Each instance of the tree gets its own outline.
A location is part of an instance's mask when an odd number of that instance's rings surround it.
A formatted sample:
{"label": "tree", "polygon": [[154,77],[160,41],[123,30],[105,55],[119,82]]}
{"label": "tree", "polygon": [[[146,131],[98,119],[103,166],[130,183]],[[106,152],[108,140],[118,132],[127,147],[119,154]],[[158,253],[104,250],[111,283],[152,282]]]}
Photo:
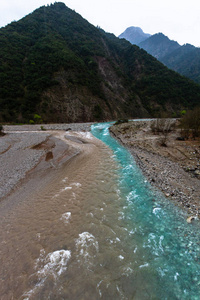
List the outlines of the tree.
{"label": "tree", "polygon": [[200,107],[199,107],[192,110],[188,111],[182,118],[180,122],[181,132],[183,138],[188,139],[191,137],[191,138],[195,139],[195,138],[200,136]]}
{"label": "tree", "polygon": [[153,121],[152,122],[150,126],[153,133],[161,135],[161,139],[160,142],[161,146],[167,146],[167,141],[169,133],[174,129],[176,120],[165,118],[161,118]]}

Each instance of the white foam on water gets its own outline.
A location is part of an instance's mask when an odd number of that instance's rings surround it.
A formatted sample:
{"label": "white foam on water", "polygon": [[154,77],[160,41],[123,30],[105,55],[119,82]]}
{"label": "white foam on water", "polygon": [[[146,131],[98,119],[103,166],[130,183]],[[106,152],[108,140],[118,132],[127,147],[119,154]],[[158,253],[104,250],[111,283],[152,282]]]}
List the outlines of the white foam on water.
{"label": "white foam on water", "polygon": [[111,244],[115,244],[121,241],[117,236],[114,240],[109,239],[109,243]]}
{"label": "white foam on water", "polygon": [[99,250],[99,246],[97,241],[93,235],[91,233],[87,232],[82,232],[84,233],[79,234],[79,238],[75,240],[76,246],[76,248],[79,254],[79,256],[83,257],[84,261],[87,263],[89,263],[90,259],[91,258],[95,256],[98,252]]}
{"label": "white foam on water", "polygon": [[51,253],[49,253],[45,258],[44,256],[44,252],[41,252],[41,254],[38,260],[37,261],[36,268],[40,263],[44,264],[44,266],[40,268],[37,272],[39,278],[42,279],[48,276],[49,275],[53,275],[53,276],[55,279],[63,273],[67,268],[67,264],[69,260],[71,257],[71,251],[69,250],[58,250]]}
{"label": "white foam on water", "polygon": [[71,186],[81,187],[82,185],[83,184],[76,182],[78,183],[72,183]]}
{"label": "white foam on water", "polygon": [[63,214],[62,215],[60,219],[60,220],[65,221],[63,222],[68,224],[71,217],[71,212],[67,212]]}
{"label": "white foam on water", "polygon": [[160,211],[161,211],[161,208],[156,207],[153,209],[153,213],[157,216],[158,216]]}
{"label": "white foam on water", "polygon": [[101,284],[103,281],[102,279],[97,285],[96,289],[98,290],[100,297],[101,299],[102,295],[100,288],[99,288]]}
{"label": "white foam on water", "polygon": [[94,214],[91,212],[86,214],[88,215],[86,216],[89,216],[93,218],[94,218]]}
{"label": "white foam on water", "polygon": [[145,265],[140,265],[139,268],[141,268],[148,267],[150,265],[147,263],[143,264]]}
{"label": "white foam on water", "polygon": [[158,271],[161,277],[163,277],[167,274],[167,270],[163,269],[160,267],[159,266]]}
{"label": "white foam on water", "polygon": [[111,228],[110,227],[111,232],[115,234],[116,236],[116,232]]}
{"label": "white foam on water", "polygon": [[41,235],[40,233],[37,233],[36,236],[39,241],[40,241]]}
{"label": "white foam on water", "polygon": [[129,235],[133,235],[137,232],[137,228],[133,229],[135,230],[132,229],[129,233]]}
{"label": "white foam on water", "polygon": [[121,193],[120,189],[116,189],[116,192],[119,198],[121,197]]}
{"label": "white foam on water", "polygon": [[174,281],[177,281],[178,277],[179,276],[180,276],[178,272],[176,272],[176,274],[174,276]]}
{"label": "white foam on water", "polygon": [[162,236],[164,235],[160,236],[159,243],[159,248],[163,253],[164,251],[162,244],[163,239],[164,241],[164,236]]}
{"label": "white foam on water", "polygon": [[63,189],[61,189],[61,192],[68,190],[71,190],[73,188],[69,186],[67,186]]}
{"label": "white foam on water", "polygon": [[124,273],[123,271],[122,275],[128,276],[132,274],[133,273],[133,269],[130,267],[126,267],[125,269],[124,267]]}
{"label": "white foam on water", "polygon": [[135,191],[131,191],[126,198],[128,202],[131,202],[135,199],[139,197],[138,196]]}
{"label": "white foam on water", "polygon": [[67,186],[63,188],[59,191],[59,192],[52,197],[52,199],[59,197],[60,195],[61,194],[66,191],[69,190],[73,189],[72,188],[71,186]]}
{"label": "white foam on water", "polygon": [[23,294],[23,300],[29,300],[32,295],[40,288],[44,286],[45,282],[48,277],[48,276],[52,275],[55,281],[57,280],[62,273],[66,270],[67,270],[67,264],[69,260],[71,257],[71,251],[67,250],[58,250],[48,254],[49,255],[45,256],[45,252],[43,248],[40,252],[40,257],[36,260],[35,269],[38,269],[39,265],[42,265],[36,273],[38,277],[38,282],[33,289]]}
{"label": "white foam on water", "polygon": [[124,212],[118,212],[119,215],[118,220],[121,220],[125,218],[125,216]]}
{"label": "white foam on water", "polygon": [[61,181],[65,183],[66,183],[68,179],[68,177],[66,177]]}
{"label": "white foam on water", "polygon": [[118,256],[120,260],[124,260],[124,256],[120,255]]}

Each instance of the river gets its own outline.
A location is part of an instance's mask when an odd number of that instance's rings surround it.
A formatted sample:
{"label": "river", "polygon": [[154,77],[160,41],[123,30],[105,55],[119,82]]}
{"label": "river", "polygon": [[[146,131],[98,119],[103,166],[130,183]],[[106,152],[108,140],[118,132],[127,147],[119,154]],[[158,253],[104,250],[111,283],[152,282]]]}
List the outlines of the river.
{"label": "river", "polygon": [[87,135],[91,141],[84,145],[89,148],[86,156],[79,156],[65,167],[56,171],[54,181],[42,192],[30,195],[29,199],[18,205],[14,210],[7,213],[1,220],[0,232],[2,240],[0,246],[1,269],[0,274],[0,286],[1,300],[18,299],[28,300],[59,299],[134,299],[138,300],[149,299],[200,299],[200,254],[199,223],[187,224],[185,213],[175,206],[158,191],[152,187],[143,176],[129,152],[109,135],[109,123],[92,125],[91,133],[103,142],[98,142]]}

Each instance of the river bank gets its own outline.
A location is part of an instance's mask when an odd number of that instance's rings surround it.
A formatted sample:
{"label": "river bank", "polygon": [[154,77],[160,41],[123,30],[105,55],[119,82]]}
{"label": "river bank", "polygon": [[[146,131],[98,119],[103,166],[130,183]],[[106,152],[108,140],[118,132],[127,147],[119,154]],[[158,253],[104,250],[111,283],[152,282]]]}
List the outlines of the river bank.
{"label": "river bank", "polygon": [[166,145],[162,147],[162,136],[153,133],[150,127],[151,121],[134,121],[112,126],[110,129],[111,134],[122,144],[127,147],[136,160],[136,162],[150,183],[158,188],[163,192],[165,196],[170,198],[178,205],[184,208],[187,212],[188,216],[200,216],[200,144],[200,140],[192,141],[182,141],[179,139],[180,133],[178,129],[174,130],[167,136]]}
{"label": "river bank", "polygon": [[[98,232],[104,227],[99,225],[98,220],[103,218],[102,199],[107,196],[104,187],[107,191],[111,185],[110,180],[104,185],[105,172],[102,174],[103,162],[112,163],[110,158],[111,154],[105,145],[90,134],[84,124],[76,125],[76,131],[62,131],[57,125],[57,130],[38,131],[33,126],[30,131],[26,126],[20,127],[20,131],[7,130],[6,135],[2,137],[1,142],[0,168],[2,173],[1,179],[0,230],[1,239],[0,246],[0,258],[2,265],[0,272],[0,296],[1,300],[14,299],[58,299],[62,298],[69,299],[75,299],[80,289],[88,285],[87,280],[92,281],[83,273],[87,271],[87,259],[93,259],[97,246],[93,246],[93,242],[98,245],[95,238],[97,234],[98,242],[100,237],[104,238],[104,234]],[[62,275],[67,272],[70,285],[67,290],[63,288]],[[116,206],[108,207],[112,211]],[[116,217],[113,213],[107,214]],[[67,266],[70,259],[70,268]],[[60,288],[58,292],[58,280]],[[113,170],[112,164],[109,169]]]}
{"label": "river bank", "polygon": [[[1,174],[0,181],[0,200],[17,188],[24,179],[32,172],[41,170],[45,172],[50,169],[60,167],[65,162],[80,152],[80,147],[74,146],[72,140],[66,138],[67,133],[76,131],[84,133],[90,131],[91,123],[77,123],[75,124],[53,124],[43,125],[41,131],[41,125],[5,125],[4,128],[5,135],[0,138],[0,170]],[[79,138],[79,145],[81,142],[80,138],[84,137],[83,134],[76,138],[76,133],[74,139],[75,143]]]}

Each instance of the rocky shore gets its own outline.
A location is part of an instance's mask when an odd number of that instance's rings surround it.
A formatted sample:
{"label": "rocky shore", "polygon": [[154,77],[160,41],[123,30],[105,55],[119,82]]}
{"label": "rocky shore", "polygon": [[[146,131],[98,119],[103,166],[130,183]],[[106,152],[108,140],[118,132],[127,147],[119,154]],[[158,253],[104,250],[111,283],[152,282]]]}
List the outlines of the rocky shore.
{"label": "rocky shore", "polygon": [[126,147],[127,147],[136,160],[136,162],[143,172],[151,184],[157,187],[163,192],[165,196],[170,198],[178,205],[184,208],[188,214],[188,222],[191,222],[191,216],[200,218],[200,141],[182,141],[180,138],[180,133],[179,129],[175,129],[166,137],[166,145],[162,147],[163,134],[154,134],[151,129],[151,121],[135,121],[117,125],[113,125],[110,129],[111,134]]}
{"label": "rocky shore", "polygon": [[[5,125],[4,128],[5,135],[0,138],[0,200],[1,200],[11,192],[18,187],[18,186],[33,170],[42,169],[44,172],[51,168],[57,168],[63,163],[79,153],[78,147],[73,147],[73,142],[65,138],[66,133],[67,131],[86,132],[90,131],[91,123],[78,123],[74,124],[65,124],[31,125]],[[75,136],[74,139],[78,139]]]}

